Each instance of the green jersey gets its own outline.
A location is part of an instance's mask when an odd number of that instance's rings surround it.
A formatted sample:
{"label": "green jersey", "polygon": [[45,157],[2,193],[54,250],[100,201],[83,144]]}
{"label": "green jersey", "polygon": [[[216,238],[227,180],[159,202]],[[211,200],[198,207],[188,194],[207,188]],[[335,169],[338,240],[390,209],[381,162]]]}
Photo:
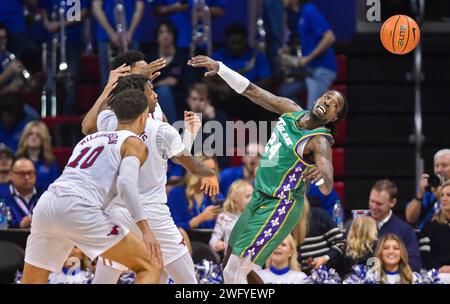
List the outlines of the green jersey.
{"label": "green jersey", "polygon": [[298,197],[298,195],[303,196],[304,186],[302,175],[306,168],[313,165],[305,160],[298,152],[299,145],[309,138],[319,135],[323,135],[327,137],[332,141],[332,136],[327,128],[322,127],[312,130],[301,130],[296,122],[309,111],[298,111],[300,112],[286,113],[280,117],[265,148],[265,150],[260,161],[255,182],[255,188],[273,197],[283,199],[291,193]]}

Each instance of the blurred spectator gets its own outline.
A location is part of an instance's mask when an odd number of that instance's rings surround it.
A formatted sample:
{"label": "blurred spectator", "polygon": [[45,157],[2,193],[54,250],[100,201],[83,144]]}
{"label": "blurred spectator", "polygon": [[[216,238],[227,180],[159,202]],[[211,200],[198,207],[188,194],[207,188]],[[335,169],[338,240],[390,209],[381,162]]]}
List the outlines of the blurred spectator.
{"label": "blurred spectator", "polygon": [[42,191],[46,191],[48,187],[60,174],[57,161],[52,151],[52,147],[51,140],[48,128],[42,121],[31,121],[26,125],[19,142],[19,146],[16,153],[17,157],[26,157],[31,159],[34,163],[37,172],[36,187]]}
{"label": "blurred spectator", "polygon": [[266,262],[266,269],[258,271],[256,272],[266,284],[304,284],[307,276],[304,272],[301,271],[298,261],[298,255],[296,250],[297,244],[291,234],[288,237],[275,249]]}
{"label": "blurred spectator", "polygon": [[332,190],[329,195],[326,196],[320,192],[320,191],[319,187],[314,184],[316,183],[310,183],[309,185],[309,189],[307,193],[307,196],[311,204],[317,207],[323,208],[331,216],[333,216],[333,211],[335,204],[341,201],[339,196],[333,186]]}
{"label": "blurred spectator", "polygon": [[369,208],[371,213],[371,217],[377,221],[378,234],[380,237],[386,234],[395,234],[402,240],[406,247],[408,255],[409,264],[414,271],[420,271],[421,265],[421,260],[417,238],[412,228],[404,221],[392,213],[392,209],[397,204],[397,187],[391,180],[384,179],[376,182],[371,189],[369,200]]}
{"label": "blurred spectator", "polygon": [[[65,18],[64,24],[66,36],[66,40],[65,44],[67,64],[67,75],[53,75],[57,78],[64,80],[65,92],[65,96],[63,110],[64,115],[77,115],[77,106],[76,87],[79,71],[80,62],[82,50],[82,42],[83,28],[82,23],[89,14],[90,0],[81,0],[81,4],[80,21],[70,21]],[[59,17],[60,0],[41,0],[39,5],[42,11],[44,27],[50,35],[49,36],[50,41],[48,45],[51,45],[51,40],[54,35],[58,35],[61,27]],[[52,77],[47,77],[46,90],[50,92],[53,82],[57,80]],[[47,59],[47,71],[51,71],[51,51]],[[73,4],[65,2],[64,12],[72,8]]]}
{"label": "blurred spectator", "polygon": [[0,143],[0,188],[7,186],[10,180],[10,175],[12,164],[14,159],[14,155],[12,151],[9,147],[2,143]]}
{"label": "blurred spectator", "polygon": [[[204,194],[202,190],[200,190],[201,182],[200,184],[201,179],[189,173],[186,176],[186,180],[185,185],[176,187],[171,190],[168,196],[168,205],[171,211],[172,216],[176,225],[186,230],[197,228],[202,228],[213,229],[215,224],[215,220],[217,216],[222,210],[221,206],[214,205],[214,201],[223,200],[223,195],[219,193],[216,197],[210,197]],[[218,172],[217,161],[212,157],[203,156],[199,159],[203,164]]]}
{"label": "blurred spectator", "polygon": [[235,180],[229,188],[226,199],[223,206],[223,212],[218,215],[209,244],[214,251],[219,252],[225,251],[228,246],[228,241],[232,228],[233,230],[234,225],[252,197],[253,187],[250,183],[244,180]]}
{"label": "blurred spectator", "polygon": [[345,242],[344,235],[336,225],[331,217],[326,211],[320,208],[311,207],[308,217],[308,226],[306,236],[303,242],[298,245],[299,261],[304,272],[309,273],[313,268],[317,268],[323,265],[327,265],[327,267],[334,268],[338,266],[344,252]]}
{"label": "blurred spectator", "polygon": [[[440,211],[439,193],[439,188],[435,185],[430,185],[430,175],[428,174],[424,174],[420,182],[415,196],[409,203],[406,208],[406,218],[409,223],[413,225],[417,224],[418,229],[422,229],[425,223],[429,221],[436,213]],[[436,176],[439,178],[441,183],[450,179],[450,149],[441,149],[434,156],[434,173],[435,177],[431,177],[436,181],[431,181],[433,183],[437,181]]]}
{"label": "blurred spectator", "polygon": [[263,0],[262,4],[263,6],[263,14],[264,26],[266,33],[266,54],[270,64],[271,70],[273,74],[277,73],[279,70],[279,66],[276,61],[278,50],[283,46],[284,40],[284,25],[285,21],[283,0]]}
{"label": "blurred spectator", "polygon": [[424,266],[426,269],[430,269],[434,268],[440,272],[450,275],[450,194],[450,181],[446,181],[441,188],[441,200],[442,208],[438,213],[434,215],[432,219],[426,223],[422,231],[421,246],[421,250]]}
{"label": "blurred spectator", "polygon": [[377,228],[375,220],[370,217],[364,216],[355,219],[352,224],[349,230],[346,243],[345,255],[343,257],[341,269],[341,273],[343,276],[352,272],[352,267],[356,265],[366,265],[369,258],[373,257],[376,246],[377,236]]}
{"label": "blurred spectator", "polygon": [[168,122],[172,124],[177,118],[177,108],[182,108],[181,105],[176,106],[176,100],[182,100],[181,94],[183,90],[183,81],[186,70],[186,63],[188,58],[185,54],[178,52],[175,44],[177,37],[176,27],[169,21],[162,21],[158,26],[155,32],[155,37],[158,44],[157,48],[152,51],[147,58],[149,62],[153,61],[159,58],[164,58],[166,61],[166,67],[161,71],[161,75],[153,83],[154,91],[158,94],[160,104],[168,120]]}
{"label": "blurred spectator", "polygon": [[20,157],[13,162],[9,187],[0,190],[4,190],[0,194],[0,198],[3,198],[10,209],[12,215],[12,219],[10,223],[10,228],[30,228],[31,224],[31,215],[33,210],[37,203],[41,193],[35,186],[36,182],[36,171],[32,161],[24,157]]}
{"label": "blurred spectator", "polygon": [[66,261],[60,273],[50,273],[49,278],[49,284],[88,284],[91,280],[90,276],[90,272],[88,270],[88,265],[89,261],[85,254],[81,250],[74,246],[72,250],[69,257]]}
{"label": "blurred spectator", "polygon": [[0,96],[0,142],[4,143],[14,152],[16,151],[17,147],[22,131],[29,120],[26,118],[23,103],[20,99],[18,95],[12,94],[8,94]]}
{"label": "blurred spectator", "polygon": [[245,155],[242,159],[243,165],[240,166],[227,168],[222,171],[220,175],[220,188],[223,193],[227,193],[230,186],[235,180],[242,179],[247,181],[253,185],[256,175],[256,171],[258,167],[261,156],[265,149],[259,144],[255,143],[249,143],[245,148]]}
{"label": "blurred spectator", "polygon": [[[177,47],[181,49],[186,55],[192,39],[192,14],[193,0],[154,0],[154,7],[155,15],[158,16],[169,17],[169,20],[173,23],[176,28],[178,33],[177,42]],[[224,15],[224,8],[226,4],[226,0],[205,0],[206,4],[210,7],[211,17],[218,17]]]}
{"label": "blurred spectator", "polygon": [[24,12],[26,7],[35,5],[35,0],[9,0],[7,1],[0,1],[0,22],[5,25],[10,33],[10,38],[9,45],[11,50],[21,61],[25,61],[27,63],[31,63],[39,57],[39,47],[33,43],[32,40],[27,37],[26,32],[26,28]]}
{"label": "blurred spectator", "polygon": [[313,105],[319,97],[325,93],[336,78],[337,70],[337,61],[332,46],[336,40],[335,36],[327,21],[317,7],[308,0],[293,0],[289,7],[295,12],[299,12],[299,20],[296,24],[300,40],[302,57],[292,56],[283,51],[282,63],[295,68],[302,68],[306,70],[306,74],[305,79],[298,79],[288,78],[279,89],[280,95],[288,97],[294,100],[298,101],[298,94],[304,89],[305,85],[308,93],[307,102],[307,109],[312,109]]}
{"label": "blurred spectator", "polygon": [[383,284],[412,284],[414,279],[414,275],[412,270],[408,263],[408,254],[405,245],[402,241],[396,234],[389,233],[382,236],[379,240],[379,242],[375,252],[375,257],[379,259],[372,269],[378,276],[379,282]]}
{"label": "blurred spectator", "polygon": [[[213,105],[211,101],[208,87],[203,83],[196,83],[189,88],[187,100],[188,109],[193,112],[202,114],[202,125],[201,134],[196,137],[194,148],[200,146],[199,143],[204,143],[208,140],[211,144],[213,141],[215,145],[209,148],[213,149],[217,148],[217,144],[222,144],[223,150],[220,152],[225,152],[226,136],[226,132],[225,134],[227,117],[224,112]],[[224,168],[228,166],[229,161],[225,153],[224,156],[219,156],[218,160],[220,168]],[[221,127],[223,131],[222,135],[223,135],[221,143],[219,142],[220,138],[216,135],[217,127]],[[203,149],[207,148],[202,145]],[[193,153],[196,153],[195,149]]]}
{"label": "blurred spectator", "polygon": [[[114,8],[117,2],[112,0],[93,0],[92,5],[92,11],[98,23],[96,34],[97,46],[100,63],[101,79],[101,84],[103,88],[106,85],[111,67],[110,57],[108,49],[111,47],[119,48],[121,44],[121,38],[117,32]],[[139,49],[140,35],[140,31],[139,24],[141,21],[144,11],[144,0],[122,0],[125,8],[125,17],[127,25],[127,39],[130,49],[135,50]]]}

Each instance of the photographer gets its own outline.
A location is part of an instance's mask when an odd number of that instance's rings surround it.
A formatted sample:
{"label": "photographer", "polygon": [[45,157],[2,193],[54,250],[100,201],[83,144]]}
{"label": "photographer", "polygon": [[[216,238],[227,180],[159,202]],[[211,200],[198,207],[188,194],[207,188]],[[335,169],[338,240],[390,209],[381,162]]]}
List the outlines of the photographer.
{"label": "photographer", "polygon": [[434,154],[434,174],[430,175],[424,173],[418,187],[416,195],[409,203],[406,208],[406,220],[412,225],[416,225],[418,229],[422,229],[425,223],[431,219],[441,208],[439,190],[439,186],[445,181],[450,179],[450,149],[443,149]]}

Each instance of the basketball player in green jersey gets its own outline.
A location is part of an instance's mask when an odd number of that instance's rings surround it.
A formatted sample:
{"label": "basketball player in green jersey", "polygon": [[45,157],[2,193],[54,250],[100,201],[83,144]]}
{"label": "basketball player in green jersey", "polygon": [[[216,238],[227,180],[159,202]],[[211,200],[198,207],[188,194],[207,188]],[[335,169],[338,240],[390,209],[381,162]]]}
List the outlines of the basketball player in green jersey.
{"label": "basketball player in green jersey", "polygon": [[307,181],[316,183],[322,193],[326,196],[331,192],[333,185],[332,148],[333,139],[330,129],[340,120],[344,118],[347,112],[347,102],[340,92],[332,90],[327,92],[317,100],[311,111],[305,111],[292,100],[274,95],[252,83],[247,79],[223,64],[205,56],[197,56],[188,61],[188,66],[208,68],[205,76],[219,75],[233,90],[266,109],[281,115],[266,146],[257,171],[252,199],[234,227],[229,239],[229,260],[225,259],[226,266],[224,272],[225,283],[247,283],[247,275],[251,272],[249,279],[255,282],[262,282],[253,270],[258,266],[262,266],[273,251],[291,232],[297,223],[302,212]]}

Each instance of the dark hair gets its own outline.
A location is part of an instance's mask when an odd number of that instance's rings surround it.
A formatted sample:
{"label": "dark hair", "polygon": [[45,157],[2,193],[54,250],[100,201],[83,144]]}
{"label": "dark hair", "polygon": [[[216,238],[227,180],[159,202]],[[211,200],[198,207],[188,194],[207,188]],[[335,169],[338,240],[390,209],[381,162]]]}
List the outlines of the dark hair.
{"label": "dark hair", "polygon": [[332,92],[338,93],[342,98],[343,100],[343,104],[342,108],[337,115],[337,120],[329,123],[328,124],[324,126],[329,129],[332,135],[334,135],[336,134],[337,124],[344,119],[348,113],[348,103],[346,98],[341,92],[334,90],[329,90]]}
{"label": "dark hair", "polygon": [[121,92],[125,90],[132,89],[138,90],[142,92],[144,92],[146,86],[150,80],[145,76],[141,74],[132,74],[127,76],[119,78],[117,85],[110,93],[108,97],[109,98],[108,105],[112,107],[114,107],[115,97]]}
{"label": "dark hair", "polygon": [[376,183],[372,186],[372,190],[375,190],[379,192],[386,191],[389,195],[391,200],[394,199],[396,199],[398,194],[398,190],[396,184],[388,179],[383,179],[375,182]]}
{"label": "dark hair", "polygon": [[112,62],[112,70],[113,70],[121,66],[121,65],[126,64],[126,66],[130,66],[133,67],[133,66],[136,62],[145,60],[145,56],[142,52],[136,51],[129,51],[115,57]]}
{"label": "dark hair", "polygon": [[115,98],[115,104],[114,111],[119,121],[130,121],[135,119],[141,115],[148,107],[147,99],[145,95],[142,91],[134,89],[126,89],[117,94]]}
{"label": "dark hair", "polygon": [[247,29],[243,24],[237,23],[233,23],[226,29],[225,33],[225,37],[228,38],[229,38],[229,36],[238,34],[239,35],[243,35],[246,39],[247,37]]}
{"label": "dark hair", "polygon": [[5,24],[1,22],[0,23],[0,30],[5,30],[6,33],[9,38],[9,31]]}
{"label": "dark hair", "polygon": [[21,121],[25,118],[25,114],[23,102],[20,98],[18,94],[12,93],[14,94],[6,94],[0,95],[0,113],[6,113],[14,117],[14,121],[17,122]]}
{"label": "dark hair", "polygon": [[166,26],[173,37],[173,42],[175,46],[176,46],[178,38],[178,32],[175,26],[171,21],[167,20],[162,20],[157,26],[154,33],[154,38],[156,42],[158,38],[158,34],[162,26]]}

